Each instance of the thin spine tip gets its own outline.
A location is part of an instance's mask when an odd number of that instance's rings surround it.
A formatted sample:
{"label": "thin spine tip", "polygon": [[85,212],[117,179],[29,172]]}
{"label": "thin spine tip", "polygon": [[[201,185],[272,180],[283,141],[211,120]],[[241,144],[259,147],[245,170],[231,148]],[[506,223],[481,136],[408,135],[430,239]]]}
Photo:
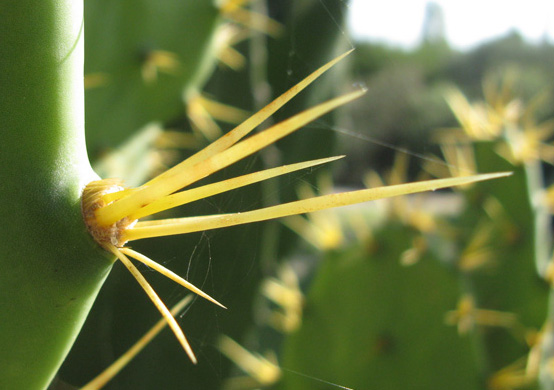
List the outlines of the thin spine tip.
{"label": "thin spine tip", "polygon": [[515,173],[512,171],[509,171],[505,172],[501,172],[494,174],[494,173],[490,175],[498,175],[495,177],[506,177],[511,176]]}
{"label": "thin spine tip", "polygon": [[470,183],[498,178],[509,175],[509,173],[495,173],[466,177],[455,177],[402,184],[321,196],[240,213],[220,214],[201,217],[193,217],[154,221],[143,223],[139,223],[133,228],[126,231],[126,240],[133,240],[161,236],[189,233],[193,232],[220,228],[284,217],[297,214],[303,214],[330,208],[349,205],[402,195],[412,194],[427,191],[432,191],[449,187],[465,185]]}
{"label": "thin spine tip", "polygon": [[120,248],[119,250],[123,253],[146,265],[177,283],[186,288],[190,291],[219,306],[225,309],[228,309],[225,306],[212,297],[201,290],[172,271],[166,268],[160,264],[140,253],[129,248]]}
{"label": "thin spine tip", "polygon": [[323,163],[327,163],[336,161],[342,159],[346,157],[346,155],[336,155],[338,156],[334,156],[318,160],[318,161],[322,161]]}
{"label": "thin spine tip", "polygon": [[124,265],[128,269],[132,275],[134,277],[167,322],[172,331],[193,364],[197,364],[197,359],[184,333],[172,314],[145,278],[123,252],[113,245],[108,245],[106,248],[114,254]]}
{"label": "thin spine tip", "polygon": [[513,172],[509,171],[505,172],[503,172],[487,173],[479,174],[467,177],[468,181],[482,181],[511,176],[513,175]]}

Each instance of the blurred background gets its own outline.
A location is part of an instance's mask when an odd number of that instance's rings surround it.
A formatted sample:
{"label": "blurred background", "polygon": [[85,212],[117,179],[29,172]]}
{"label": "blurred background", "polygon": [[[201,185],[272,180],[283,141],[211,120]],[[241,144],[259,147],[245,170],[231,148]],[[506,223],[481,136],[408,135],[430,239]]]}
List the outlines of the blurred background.
{"label": "blurred background", "polygon": [[[554,197],[550,188],[554,155],[550,142],[553,131],[554,7],[552,1],[507,1],[237,0],[86,0],[85,5],[87,143],[91,160],[101,177],[121,177],[132,187],[199,150],[337,55],[355,47],[353,54],[275,114],[263,128],[345,91],[363,86],[368,89],[366,96],[318,120],[262,152],[220,172],[200,184],[280,165],[341,154],[348,156],[329,167],[300,172],[184,206],[163,217],[243,211],[331,192],[484,172],[513,171],[513,177],[451,191],[441,191],[253,225],[136,242],[133,247],[190,280],[230,308],[225,311],[198,299],[178,318],[200,361],[194,367],[167,329],[109,384],[105,389],[213,389],[240,390],[264,388],[289,390],[370,389],[458,389],[462,390],[554,389],[553,332],[549,301],[553,276],[550,214]],[[156,310],[124,268],[116,263],[76,344],[61,371],[56,389],[78,389],[123,353],[159,318]],[[144,267],[140,268],[169,306],[181,299],[187,292]]]}
{"label": "blurred background", "polygon": [[[348,30],[356,50],[353,81],[365,83],[369,90],[367,100],[359,104],[353,115],[357,132],[362,132],[373,140],[404,147],[416,154],[434,152],[429,134],[437,129],[452,126],[455,121],[444,98],[444,86],[456,85],[471,99],[482,97],[482,81],[488,74],[505,72],[508,68],[518,72],[520,92],[527,98],[541,90],[551,90],[553,77],[554,5],[548,1],[515,1],[507,3],[500,1],[443,1],[381,2],[352,0],[348,8]],[[390,165],[393,154],[390,149],[376,143],[372,146],[352,139],[347,148],[364,145],[369,149],[353,158],[350,151],[349,166],[341,175],[341,180],[349,180],[360,176],[358,166],[375,167]],[[541,115],[551,117],[554,109],[549,107]]]}

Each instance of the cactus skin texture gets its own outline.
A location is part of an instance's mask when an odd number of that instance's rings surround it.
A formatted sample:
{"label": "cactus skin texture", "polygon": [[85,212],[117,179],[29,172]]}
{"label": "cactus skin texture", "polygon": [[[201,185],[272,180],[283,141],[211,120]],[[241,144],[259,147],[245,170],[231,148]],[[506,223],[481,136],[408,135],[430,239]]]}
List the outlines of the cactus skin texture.
{"label": "cactus skin texture", "polygon": [[[390,221],[376,230],[374,238],[376,243],[374,248],[358,244],[328,252],[323,259],[306,297],[305,312],[301,329],[289,336],[285,342],[281,365],[312,377],[351,388],[393,388],[428,389],[432,388],[465,389],[479,389],[483,374],[475,356],[475,346],[471,338],[459,338],[455,327],[446,326],[444,322],[445,313],[455,306],[462,290],[461,282],[456,273],[428,253],[412,266],[401,266],[399,259],[415,235],[413,230],[397,222]],[[285,372],[279,389],[323,389],[321,381]]]}
{"label": "cactus skin texture", "polygon": [[[534,143],[543,133],[532,110],[538,107],[520,102],[523,114],[519,117],[491,116],[491,127],[500,123],[497,137],[472,138],[466,135],[456,139],[463,148],[470,146],[473,165],[480,171],[513,171],[513,176],[503,180],[480,183],[457,192],[463,206],[461,210],[447,219],[435,219],[435,224],[444,228],[422,234],[427,249],[415,264],[405,267],[399,264],[400,255],[415,234],[392,218],[379,222],[371,237],[373,250],[366,250],[358,244],[338,246],[325,255],[308,288],[301,330],[285,337],[280,365],[316,378],[309,379],[284,371],[279,389],[322,389],[319,379],[353,388],[383,388],[540,389],[554,389],[552,318],[551,302],[552,264],[551,218],[541,163],[544,140]],[[513,96],[503,102],[489,102],[487,109],[501,111],[519,98]],[[446,146],[454,145],[450,134]],[[462,167],[461,163],[449,161],[453,166]],[[513,92],[504,88],[504,95]]]}
{"label": "cactus skin texture", "polygon": [[[462,272],[468,294],[472,294],[476,307],[511,315],[512,319],[495,326],[480,324],[473,330],[482,342],[483,360],[490,388],[552,388],[551,349],[551,321],[549,313],[552,277],[552,239],[551,216],[542,162],[549,162],[549,122],[540,122],[539,113],[545,102],[543,95],[538,94],[527,100],[516,94],[526,76],[514,69],[509,69],[500,74],[489,74],[484,80],[485,101],[469,104],[459,92],[451,93],[447,99],[462,126],[465,134],[460,143],[468,142],[472,144],[476,167],[481,171],[489,169],[508,169],[514,172],[513,176],[500,183],[483,183],[465,192],[467,206],[458,223],[467,232],[477,232],[480,225],[483,238],[481,248],[489,252],[488,259],[479,266]],[[461,237],[459,246],[463,247],[467,240]],[[478,216],[479,210],[486,210],[486,215]],[[517,109],[509,113],[508,108],[517,105]],[[481,120],[473,123],[472,118]]]}
{"label": "cactus skin texture", "polygon": [[83,186],[95,176],[88,163],[84,139],[84,97],[82,83],[83,55],[83,28],[82,3],[69,0],[48,0],[37,2],[25,1],[4,2],[0,13],[1,39],[0,82],[2,89],[0,96],[0,108],[2,140],[0,144],[0,189],[2,201],[0,208],[0,258],[2,270],[0,274],[0,388],[6,390],[42,390],[46,388],[71,347],[94,299],[111,267],[112,260],[99,249],[86,230],[80,211],[80,193]]}
{"label": "cactus skin texture", "polygon": [[142,0],[138,1],[103,1],[85,2],[85,50],[86,54],[85,75],[98,75],[102,82],[86,91],[87,144],[93,160],[103,151],[120,145],[139,129],[153,121],[169,121],[184,111],[182,95],[186,86],[201,85],[212,72],[214,60],[212,37],[219,13],[211,0],[158,1]]}
{"label": "cactus skin texture", "polygon": [[501,183],[485,183],[465,192],[469,203],[463,218],[468,227],[479,224],[478,210],[483,210],[484,203],[489,196],[495,199],[502,205],[504,217],[491,220],[495,233],[491,246],[494,252],[494,259],[480,269],[465,274],[469,292],[474,296],[476,304],[479,308],[496,310],[515,314],[518,321],[524,329],[515,328],[516,338],[510,329],[499,327],[488,328],[483,334],[484,350],[491,374],[507,366],[527,354],[529,347],[520,341],[528,330],[539,331],[544,324],[548,302],[548,286],[538,273],[538,261],[535,244],[537,234],[535,224],[536,214],[531,201],[532,191],[528,191],[528,171],[524,165],[513,165],[494,152],[498,142],[476,142],[475,147],[475,158],[479,169],[508,169],[514,171],[514,175]]}

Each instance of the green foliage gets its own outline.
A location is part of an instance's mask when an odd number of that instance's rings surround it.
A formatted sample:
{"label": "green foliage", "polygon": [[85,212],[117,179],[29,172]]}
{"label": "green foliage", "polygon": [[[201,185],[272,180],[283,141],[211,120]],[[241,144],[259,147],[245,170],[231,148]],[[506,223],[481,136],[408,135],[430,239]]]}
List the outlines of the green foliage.
{"label": "green foliage", "polygon": [[[523,159],[514,167],[498,149],[502,136],[493,142],[477,143],[474,150],[480,172],[514,170],[512,178],[482,184],[454,196],[464,207],[445,218],[434,216],[430,229],[405,209],[357,216],[370,234],[354,244],[347,229],[339,230],[341,245],[307,256],[302,242],[277,222],[135,243],[133,247],[150,255],[230,307],[226,312],[199,299],[179,320],[200,360],[194,367],[168,331],[148,347],[105,389],[204,389],[236,389],[226,380],[236,374],[232,361],[222,358],[216,341],[221,332],[257,351],[269,346],[277,353],[282,380],[262,385],[285,390],[329,388],[329,382],[354,388],[467,389],[504,389],[535,385],[539,376],[542,388],[554,388],[550,367],[552,330],[548,311],[551,243],[548,211],[535,201],[545,189],[539,162]],[[252,5],[250,9],[271,16],[285,27],[281,35],[253,34],[236,48],[250,57],[246,67],[231,76],[229,68],[217,68],[215,37],[223,17],[213,1],[85,1],[87,102],[83,111],[81,7],[63,0],[47,0],[39,6],[25,1],[2,8],[0,23],[7,34],[0,41],[0,75],[3,136],[0,152],[2,195],[0,238],[1,273],[0,389],[44,390],[64,360],[113,262],[92,240],[81,220],[80,193],[84,185],[96,177],[89,167],[82,136],[86,111],[88,148],[93,162],[103,176],[121,175],[129,183],[141,182],[150,174],[145,154],[161,155],[155,145],[169,124],[185,136],[191,133],[186,114],[188,92],[207,90],[222,101],[255,111],[334,55],[345,50],[341,24],[346,2],[286,1]],[[503,43],[465,55],[454,53],[444,44],[426,44],[413,53],[361,45],[355,71],[370,88],[370,96],[352,112],[356,122],[371,126],[372,136],[395,145],[400,138],[416,154],[429,129],[449,124],[453,119],[441,97],[441,83],[461,65],[469,92],[487,69],[509,54]],[[136,341],[159,315],[125,269],[117,263],[105,284],[72,351],[58,373],[53,389],[73,388],[88,381]],[[214,176],[214,180],[236,176],[247,171],[329,155],[337,135],[327,124],[341,122],[340,116],[328,117],[262,153],[261,159],[250,159]],[[178,216],[244,210],[297,198],[293,183],[313,181],[313,177],[295,176],[181,208]],[[260,310],[260,300],[268,300],[267,283],[285,261],[294,257],[317,259],[294,269],[306,293],[304,302],[294,289],[301,328],[267,329],[280,302]],[[333,94],[347,73],[345,67],[321,81],[274,116],[278,121]],[[367,144],[352,137],[350,174],[360,179],[368,163]],[[145,274],[168,304],[179,299],[183,291],[159,275]],[[550,70],[534,63],[525,74],[527,87],[545,84]],[[522,44],[517,48],[539,60],[552,48],[534,51]],[[528,363],[527,370],[500,371],[519,359]],[[528,112],[526,118],[548,116],[549,109]],[[341,223],[354,217],[341,212]],[[189,153],[178,149],[179,159]],[[374,159],[389,159],[372,152]]]}
{"label": "green foliage", "polygon": [[[372,228],[368,246],[342,244],[325,254],[307,289],[302,326],[285,338],[281,364],[307,374],[308,378],[284,370],[280,389],[323,389],[329,386],[318,379],[354,388],[408,388],[521,389],[552,389],[552,327],[550,309],[552,273],[551,201],[547,200],[542,160],[550,161],[548,140],[552,127],[551,121],[541,122],[542,100],[536,96],[525,100],[517,81],[525,83],[527,78],[515,79],[510,72],[492,84],[490,79],[484,80],[487,101],[474,103],[452,98],[447,99],[463,128],[439,133],[447,165],[452,174],[472,172],[473,167],[480,172],[512,171],[514,175],[503,180],[480,183],[453,195],[463,206],[456,211],[451,202],[448,219],[432,214],[432,225],[416,212],[428,210],[414,199],[412,205],[400,203],[393,206],[393,216],[380,221]],[[396,166],[391,177],[401,180],[407,174]],[[406,258],[415,254],[415,264],[406,266]],[[440,204],[441,194],[434,194],[432,203]],[[432,157],[428,162],[431,167],[435,161]],[[349,219],[346,213],[340,212],[344,219]],[[399,224],[399,219],[412,226]]]}
{"label": "green foliage", "polygon": [[211,0],[163,1],[126,1],[114,3],[109,1],[93,1],[85,3],[85,50],[86,54],[85,75],[100,78],[98,85],[86,91],[87,144],[93,160],[102,152],[118,146],[139,129],[151,122],[167,122],[183,112],[183,95],[185,87],[201,87],[213,70],[215,58],[213,36],[214,30],[219,14]]}
{"label": "green foliage", "polygon": [[[455,327],[445,325],[445,314],[456,306],[462,290],[456,273],[446,267],[431,255],[427,255],[411,266],[400,265],[399,260],[403,252],[408,249],[415,233],[411,228],[391,221],[375,232],[376,247],[372,249],[358,244],[326,254],[307,295],[302,328],[287,339],[281,365],[311,376],[355,389],[369,388],[398,389],[402,388],[419,389],[441,388],[456,389],[478,389],[482,380],[482,369],[475,358],[477,351],[470,336],[460,337]],[[285,372],[281,389],[325,389],[330,387],[318,381]]]}

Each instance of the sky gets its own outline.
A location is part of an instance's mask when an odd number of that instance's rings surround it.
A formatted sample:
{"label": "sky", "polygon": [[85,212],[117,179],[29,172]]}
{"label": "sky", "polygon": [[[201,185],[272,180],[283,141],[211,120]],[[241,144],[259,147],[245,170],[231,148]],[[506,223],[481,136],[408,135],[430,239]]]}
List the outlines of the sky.
{"label": "sky", "polygon": [[[451,45],[458,49],[469,49],[485,41],[500,37],[515,29],[531,42],[541,42],[546,35],[549,43],[554,43],[554,0],[435,0],[434,3],[440,5],[444,13],[446,38]],[[390,43],[398,47],[412,48],[419,43],[426,6],[429,0],[350,0],[348,21],[351,34],[356,38],[369,39],[373,41]]]}

